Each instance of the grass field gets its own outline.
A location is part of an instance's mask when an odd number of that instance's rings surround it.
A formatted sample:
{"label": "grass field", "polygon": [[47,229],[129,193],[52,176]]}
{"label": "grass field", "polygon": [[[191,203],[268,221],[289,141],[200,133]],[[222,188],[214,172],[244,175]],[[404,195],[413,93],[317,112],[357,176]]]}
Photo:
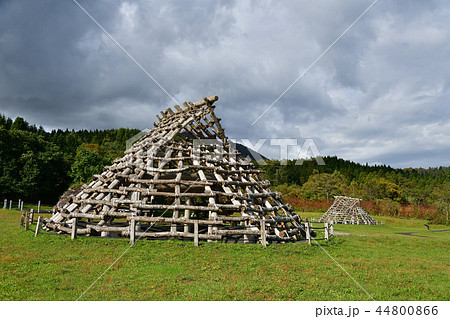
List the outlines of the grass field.
{"label": "grass field", "polygon": [[[369,296],[327,255],[317,243],[310,246],[304,243],[275,245],[265,248],[260,245],[205,243],[196,248],[192,242],[172,241],[151,241],[141,240],[129,250],[118,261],[80,300],[370,300]],[[320,245],[376,300],[450,300],[449,280],[450,266],[449,246],[450,232],[430,232],[449,228],[444,226],[431,225],[431,231],[427,231],[422,220],[405,220],[376,216],[385,222],[385,226],[337,225],[334,231],[351,235],[336,236],[329,242],[320,241]],[[0,300],[76,300],[129,246],[127,239],[111,239],[79,238],[72,242],[68,236],[50,235],[44,232],[34,239],[34,233],[19,227],[20,212],[0,209]],[[304,217],[319,217],[321,213],[299,213]],[[402,235],[398,232],[413,232],[424,237]]]}

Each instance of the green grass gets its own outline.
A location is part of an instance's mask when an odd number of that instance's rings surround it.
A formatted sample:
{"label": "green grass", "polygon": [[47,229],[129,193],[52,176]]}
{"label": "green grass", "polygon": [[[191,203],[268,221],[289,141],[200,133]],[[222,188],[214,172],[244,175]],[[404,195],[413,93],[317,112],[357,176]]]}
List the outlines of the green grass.
{"label": "green grass", "polygon": [[[368,296],[332,261],[317,243],[310,246],[304,243],[275,245],[265,248],[260,245],[205,243],[196,248],[192,242],[172,241],[144,241],[139,241],[83,296],[82,300],[371,300]],[[448,274],[450,270],[448,248],[450,232],[428,232],[423,225],[424,221],[376,217],[385,222],[385,226],[337,225],[335,231],[353,235],[335,236],[330,242],[320,241],[320,245],[363,287],[377,300],[449,300]],[[129,247],[128,240],[122,239],[77,238],[74,242],[67,236],[50,235],[44,232],[35,239],[33,231],[25,232],[19,225],[20,212],[0,210],[0,300],[75,300]],[[398,232],[416,232],[433,238],[414,237],[396,234]],[[320,217],[320,213],[300,213],[306,217]],[[432,226],[432,230],[445,229],[445,226]]]}

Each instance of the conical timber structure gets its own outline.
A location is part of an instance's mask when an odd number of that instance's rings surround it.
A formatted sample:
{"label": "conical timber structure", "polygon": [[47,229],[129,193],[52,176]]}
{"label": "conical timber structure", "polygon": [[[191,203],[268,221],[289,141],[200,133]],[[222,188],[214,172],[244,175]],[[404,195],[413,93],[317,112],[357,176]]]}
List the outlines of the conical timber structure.
{"label": "conical timber structure", "polygon": [[132,242],[136,238],[180,238],[198,240],[220,240],[226,242],[245,242],[298,241],[304,236],[302,221],[300,217],[292,212],[292,207],[282,201],[279,193],[270,191],[269,182],[261,179],[259,173],[252,163],[240,157],[229,142],[214,112],[214,102],[218,100],[217,95],[194,103],[183,103],[183,108],[177,105],[164,111],[155,126],[110,166],[105,167],[102,174],[94,176],[93,181],[76,192],[67,193],[56,206],[54,215],[45,221],[46,228],[75,235],[85,234],[92,236],[117,236],[130,237]]}
{"label": "conical timber structure", "polygon": [[333,204],[324,214],[319,220],[321,222],[329,222],[347,224],[357,224],[376,225],[377,223],[361,206],[361,199],[348,197],[344,196],[336,196]]}

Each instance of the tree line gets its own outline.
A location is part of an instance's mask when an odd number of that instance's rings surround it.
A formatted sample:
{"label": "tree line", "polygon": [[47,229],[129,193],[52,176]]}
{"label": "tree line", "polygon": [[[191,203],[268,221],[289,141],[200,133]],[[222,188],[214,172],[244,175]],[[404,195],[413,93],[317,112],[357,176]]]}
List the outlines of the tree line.
{"label": "tree line", "polygon": [[264,177],[272,182],[273,187],[281,192],[295,203],[307,203],[297,199],[303,199],[313,201],[325,201],[326,205],[330,205],[335,195],[342,195],[359,198],[371,203],[373,210],[377,210],[383,214],[411,217],[410,211],[415,211],[417,216],[431,216],[427,213],[433,210],[432,219],[448,222],[448,213],[450,209],[450,167],[425,168],[411,168],[397,169],[384,165],[364,165],[334,157],[323,157],[325,165],[318,165],[315,160],[304,161],[302,165],[296,165],[296,161],[287,161],[286,166],[277,160],[269,160],[259,167],[265,171]]}
{"label": "tree line", "polygon": [[62,194],[71,186],[76,187],[76,184],[88,182],[92,175],[100,173],[105,165],[112,164],[113,159],[123,154],[128,139],[140,132],[138,129],[130,129],[126,128],[102,130],[54,130],[47,132],[40,126],[31,125],[19,116],[14,120],[0,114],[0,198],[19,199],[31,202],[42,201],[49,204],[55,203]]}

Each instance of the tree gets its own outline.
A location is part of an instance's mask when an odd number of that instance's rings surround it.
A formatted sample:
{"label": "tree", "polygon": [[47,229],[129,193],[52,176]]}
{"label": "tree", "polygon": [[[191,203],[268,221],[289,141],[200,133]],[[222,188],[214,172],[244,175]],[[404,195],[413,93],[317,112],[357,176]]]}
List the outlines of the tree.
{"label": "tree", "polygon": [[84,148],[81,148],[76,155],[75,160],[71,167],[71,172],[70,174],[73,179],[74,183],[86,183],[90,180],[93,175],[101,173],[104,166],[111,164],[109,159],[103,157],[96,151],[91,151]]}
{"label": "tree", "polygon": [[345,183],[346,185],[344,177],[338,172],[336,171],[332,174],[326,173],[316,174],[311,176],[308,180],[302,187],[302,192],[304,197],[310,199],[327,199],[328,202],[330,197],[342,194]]}
{"label": "tree", "polygon": [[398,202],[401,198],[401,194],[402,190],[398,185],[394,183],[389,181],[383,177],[376,176],[376,175],[371,173],[367,175],[364,183],[363,190],[364,199],[374,201],[378,199],[390,199]]}
{"label": "tree", "polygon": [[17,117],[14,121],[11,127],[11,130],[20,130],[24,131],[28,130],[29,125],[23,118],[19,117]]}
{"label": "tree", "polygon": [[435,187],[432,193],[432,196],[439,211],[446,215],[446,223],[448,224],[449,219],[450,201],[450,183],[445,183],[445,184]]}

